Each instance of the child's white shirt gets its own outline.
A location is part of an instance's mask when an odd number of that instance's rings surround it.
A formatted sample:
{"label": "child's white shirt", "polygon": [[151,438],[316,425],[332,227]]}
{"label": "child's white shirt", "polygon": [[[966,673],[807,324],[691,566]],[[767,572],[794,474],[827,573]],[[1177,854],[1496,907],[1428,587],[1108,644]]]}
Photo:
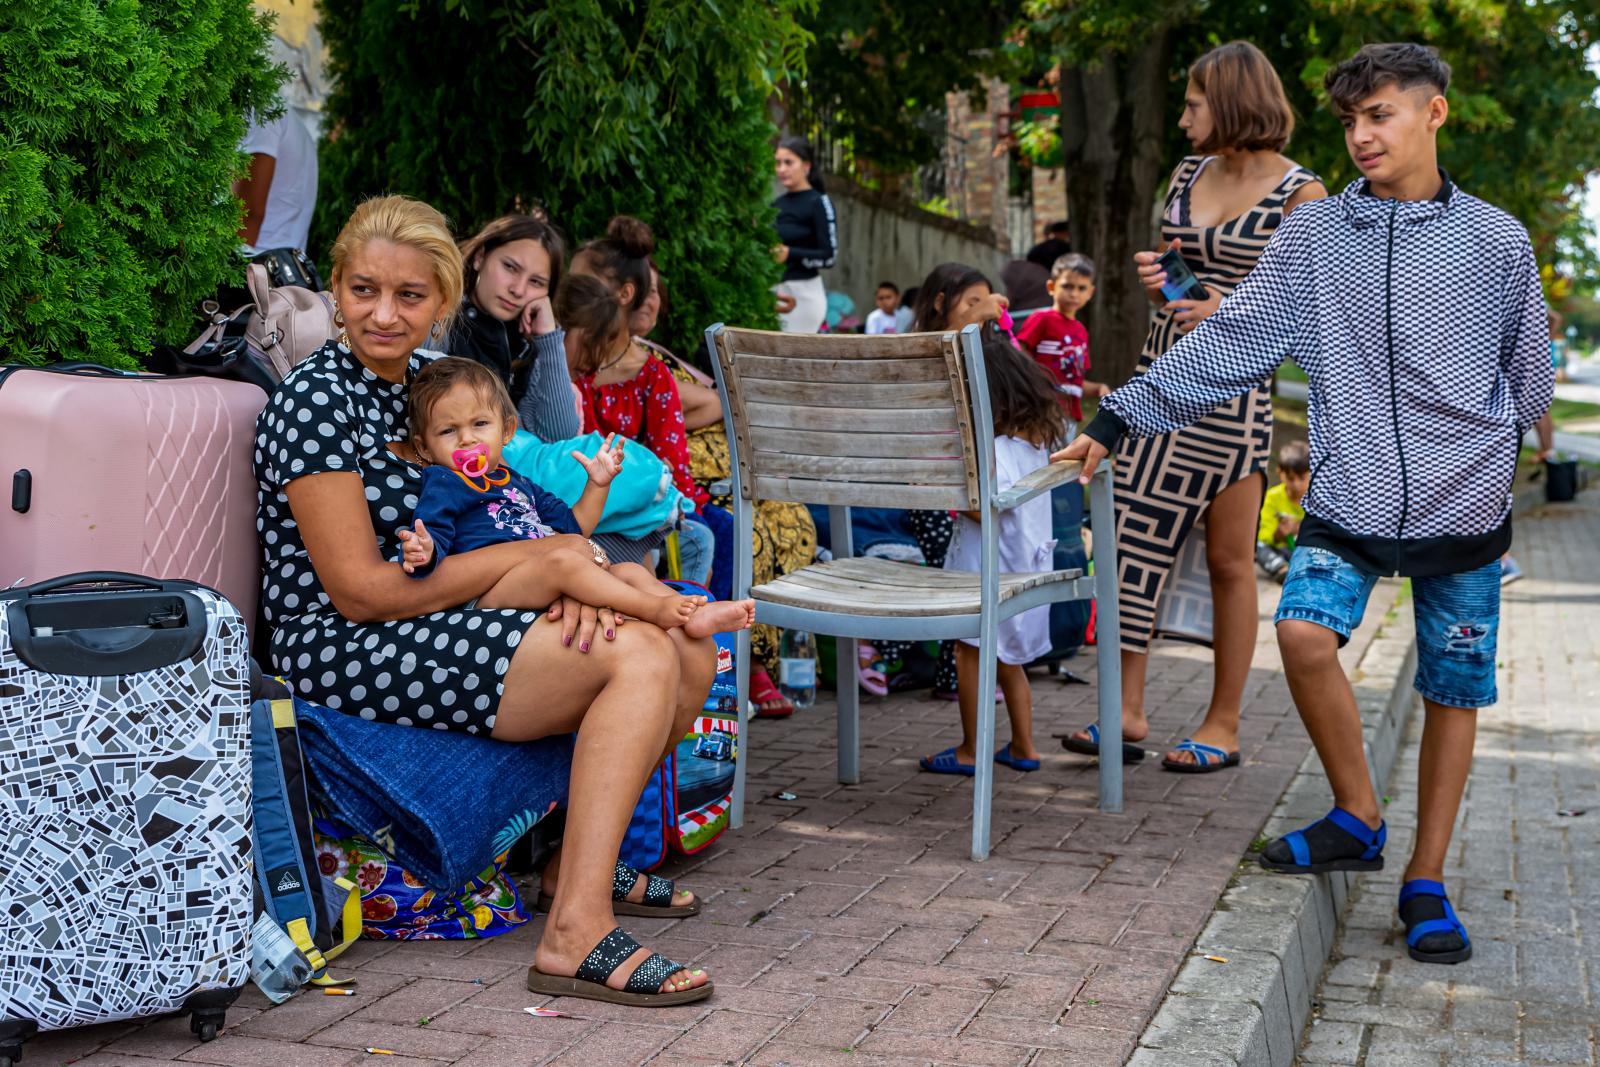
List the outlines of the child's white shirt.
{"label": "child's white shirt", "polygon": [[[1055,543],[1049,494],[1040,494],[1020,506],[1000,513],[997,548],[1000,571],[1007,573],[1034,573],[1052,570]],[[1024,666],[1050,651],[1049,606],[1040,606],[999,623],[998,656],[1001,663]],[[1048,449],[1013,436],[995,437],[995,490],[1004,491],[1025,475],[1049,463]],[[978,572],[981,565],[981,524],[963,515],[958,515],[945,563],[946,570]],[[963,638],[964,643],[976,646],[979,640]]]}
{"label": "child's white shirt", "polygon": [[882,309],[876,308],[867,316],[865,332],[870,335],[878,335],[902,332],[898,329],[896,314],[891,313],[885,313]]}

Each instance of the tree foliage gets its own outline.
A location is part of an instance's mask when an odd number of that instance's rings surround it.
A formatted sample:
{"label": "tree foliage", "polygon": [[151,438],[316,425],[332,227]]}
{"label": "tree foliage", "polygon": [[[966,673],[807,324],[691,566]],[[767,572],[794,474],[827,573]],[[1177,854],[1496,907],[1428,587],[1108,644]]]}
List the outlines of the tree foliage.
{"label": "tree foliage", "polygon": [[196,300],[211,292],[233,264],[242,207],[229,189],[244,160],[237,147],[245,131],[244,112],[271,108],[282,73],[265,57],[269,23],[242,0],[9,0],[0,7],[0,353],[8,360],[32,363],[71,358],[131,369],[154,340],[174,340],[192,332]]}
{"label": "tree foliage", "polygon": [[336,87],[327,107],[335,135],[321,152],[324,196],[313,244],[326,247],[360,198],[389,191],[418,196],[442,210],[463,237],[500,213],[540,206],[574,239],[597,236],[614,213],[636,214],[656,229],[659,262],[668,298],[667,336],[680,347],[693,344],[704,327],[720,318],[749,325],[773,322],[769,286],[779,274],[771,255],[771,126],[765,103],[777,80],[802,60],[805,37],[796,20],[815,0],[654,0],[648,4],[625,0],[322,0],[322,35],[328,43]]}
{"label": "tree foliage", "polygon": [[798,129],[823,125],[856,158],[887,174],[903,174],[938,158],[942,143],[946,92],[979,90],[983,74],[1001,69],[1006,57],[998,45],[1021,13],[1021,0],[948,0],[935,11],[921,6],[882,0],[826,0],[805,23],[814,40],[806,54],[805,79],[790,86],[786,95]]}

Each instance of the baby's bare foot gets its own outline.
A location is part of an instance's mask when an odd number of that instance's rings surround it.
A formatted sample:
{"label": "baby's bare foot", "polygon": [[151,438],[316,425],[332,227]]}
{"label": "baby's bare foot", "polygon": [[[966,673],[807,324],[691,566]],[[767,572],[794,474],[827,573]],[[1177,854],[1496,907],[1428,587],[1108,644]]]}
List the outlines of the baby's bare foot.
{"label": "baby's bare foot", "polygon": [[659,603],[649,620],[663,629],[670,629],[686,625],[704,602],[704,597],[675,595],[658,598]]}
{"label": "baby's bare foot", "polygon": [[686,636],[696,638],[706,637],[717,633],[734,632],[748,628],[754,623],[755,601],[747,599],[739,601],[718,601],[701,604],[684,626]]}

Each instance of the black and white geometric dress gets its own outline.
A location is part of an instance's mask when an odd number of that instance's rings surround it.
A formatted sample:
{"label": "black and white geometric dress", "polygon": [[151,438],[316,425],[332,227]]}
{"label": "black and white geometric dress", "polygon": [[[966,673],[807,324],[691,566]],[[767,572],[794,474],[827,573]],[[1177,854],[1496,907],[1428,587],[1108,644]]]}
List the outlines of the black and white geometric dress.
{"label": "black and white geometric dress", "polygon": [[373,536],[382,559],[395,561],[401,548],[397,532],[410,526],[424,467],[398,458],[386,445],[407,438],[406,402],[410,378],[437,354],[418,351],[410,359],[404,384],[380,379],[344,349],[332,342],[300,364],[279,386],[258,418],[254,470],[258,485],[258,531],[263,553],[263,608],[272,632],[270,659],[302,698],[368,720],[487,734],[492,730],[511,656],[539,611],[456,608],[413,619],[359,624],[341,616],[319,582],[284,493],[294,478],[325,472],[354,472],[362,479],[371,526],[348,536]]}
{"label": "black and white geometric dress", "polygon": [[[1151,640],[1162,590],[1186,538],[1213,499],[1236,482],[1261,474],[1263,492],[1273,427],[1270,389],[1264,385],[1222,405],[1191,427],[1163,436],[1123,439],[1115,461],[1115,489],[1122,648],[1145,653]],[[1179,238],[1182,256],[1205,288],[1226,297],[1247,276],[1283,219],[1286,202],[1301,187],[1319,179],[1311,172],[1295,165],[1264,199],[1241,215],[1215,227],[1195,227],[1190,220],[1190,189],[1209,158],[1188,156],[1173,173],[1163,213],[1162,246]],[[1156,311],[1136,373],[1142,373],[1181,337],[1170,312]]]}

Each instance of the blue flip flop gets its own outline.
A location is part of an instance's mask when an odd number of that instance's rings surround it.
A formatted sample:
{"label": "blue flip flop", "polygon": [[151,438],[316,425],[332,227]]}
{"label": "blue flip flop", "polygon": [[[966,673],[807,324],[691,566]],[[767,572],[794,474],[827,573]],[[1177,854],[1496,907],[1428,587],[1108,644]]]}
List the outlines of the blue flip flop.
{"label": "blue flip flop", "polygon": [[950,747],[930,757],[922,757],[919,762],[922,769],[933,773],[958,775],[971,777],[975,774],[975,765],[960,762],[955,755],[955,747]]}
{"label": "blue flip flop", "polygon": [[1011,752],[1011,747],[1008,743],[995,753],[995,762],[1023,772],[1030,772],[1039,770],[1042,766],[1040,759],[1026,759],[1014,756]]}
{"label": "blue flip flop", "polygon": [[[1458,918],[1441,883],[1432,880],[1415,879],[1402,884],[1398,901],[1403,923],[1405,906],[1408,902],[1421,897],[1436,897],[1441,902],[1444,914],[1442,918],[1424,919],[1406,926],[1406,941],[1411,958],[1423,963],[1454,964],[1470,960],[1472,953],[1471,942],[1463,925]],[[1423,939],[1435,934],[1456,934],[1462,945],[1458,948],[1428,949],[1421,946]]]}
{"label": "blue flip flop", "polygon": [[1241,756],[1239,751],[1231,752],[1186,738],[1174,747],[1174,751],[1185,752],[1194,756],[1194,762],[1173,760],[1164,758],[1162,762],[1163,769],[1176,773],[1199,774],[1211,773],[1240,765]]}
{"label": "blue flip flop", "polygon": [[[1089,723],[1082,730],[1090,736],[1087,741],[1071,735],[1056,735],[1061,739],[1063,748],[1074,753],[1098,757],[1100,753],[1100,733],[1098,723]],[[1146,750],[1138,744],[1126,741],[1122,742],[1122,762],[1126,765],[1136,764],[1142,761],[1146,754]]]}

